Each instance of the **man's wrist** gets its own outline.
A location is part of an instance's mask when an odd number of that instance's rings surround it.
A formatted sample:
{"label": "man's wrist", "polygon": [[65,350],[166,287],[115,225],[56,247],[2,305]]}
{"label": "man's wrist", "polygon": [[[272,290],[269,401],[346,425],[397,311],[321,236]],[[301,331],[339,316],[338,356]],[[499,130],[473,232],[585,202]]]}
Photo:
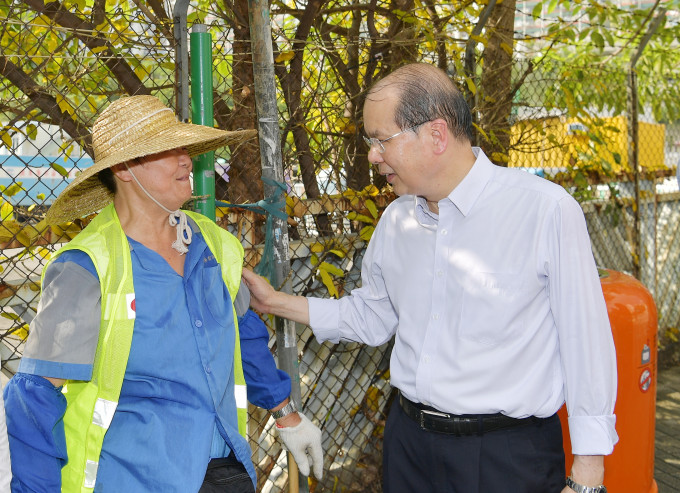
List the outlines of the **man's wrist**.
{"label": "man's wrist", "polygon": [[566,486],[567,486],[576,493],[607,493],[606,487],[602,484],[595,486],[589,486],[583,485],[577,482],[570,476],[566,480]]}

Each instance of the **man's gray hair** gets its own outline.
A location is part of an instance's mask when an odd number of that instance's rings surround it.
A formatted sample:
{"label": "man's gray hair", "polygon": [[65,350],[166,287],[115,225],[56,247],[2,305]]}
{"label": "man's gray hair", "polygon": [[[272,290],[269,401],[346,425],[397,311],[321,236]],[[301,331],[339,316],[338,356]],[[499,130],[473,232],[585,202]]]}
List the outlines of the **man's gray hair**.
{"label": "man's gray hair", "polygon": [[446,73],[431,65],[423,63],[412,63],[401,67],[376,83],[368,92],[367,99],[379,91],[388,87],[396,88],[399,93],[399,101],[395,109],[394,122],[401,129],[412,127],[439,118],[446,121],[455,138],[472,142],[472,119],[469,107],[463,95]]}

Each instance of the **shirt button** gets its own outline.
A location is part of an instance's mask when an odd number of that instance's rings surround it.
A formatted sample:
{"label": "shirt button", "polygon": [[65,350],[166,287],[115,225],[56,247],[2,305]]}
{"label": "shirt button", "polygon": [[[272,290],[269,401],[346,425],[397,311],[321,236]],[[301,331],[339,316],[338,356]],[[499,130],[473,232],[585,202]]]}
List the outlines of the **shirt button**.
{"label": "shirt button", "polygon": [[211,373],[211,368],[209,366],[205,366],[205,372],[209,374]]}
{"label": "shirt button", "polygon": [[195,320],[195,326],[201,328],[203,324],[201,320],[200,319],[196,319],[198,320]]}
{"label": "shirt button", "polygon": [[446,229],[443,229],[441,232],[442,235],[447,235],[447,233],[448,233]]}
{"label": "shirt button", "polygon": [[424,363],[429,363],[430,361],[430,357],[426,355],[423,359]]}
{"label": "shirt button", "polygon": [[439,314],[433,314],[432,316],[433,320],[438,320],[439,318]]}
{"label": "shirt button", "polygon": [[440,278],[443,276],[443,272],[444,271],[440,270],[436,272],[436,276]]}

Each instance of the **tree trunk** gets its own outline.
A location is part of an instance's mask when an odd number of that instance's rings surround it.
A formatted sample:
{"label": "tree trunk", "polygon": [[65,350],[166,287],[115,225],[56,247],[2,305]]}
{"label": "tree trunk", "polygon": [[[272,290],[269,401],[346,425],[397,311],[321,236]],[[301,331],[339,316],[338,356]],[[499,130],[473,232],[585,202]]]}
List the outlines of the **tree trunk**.
{"label": "tree trunk", "polygon": [[512,61],[514,24],[516,0],[505,0],[494,7],[487,24],[489,38],[484,54],[484,67],[482,71],[481,92],[477,100],[480,126],[488,136],[489,140],[481,144],[489,158],[498,165],[507,166],[511,132],[511,124],[510,119],[513,93],[512,86]]}

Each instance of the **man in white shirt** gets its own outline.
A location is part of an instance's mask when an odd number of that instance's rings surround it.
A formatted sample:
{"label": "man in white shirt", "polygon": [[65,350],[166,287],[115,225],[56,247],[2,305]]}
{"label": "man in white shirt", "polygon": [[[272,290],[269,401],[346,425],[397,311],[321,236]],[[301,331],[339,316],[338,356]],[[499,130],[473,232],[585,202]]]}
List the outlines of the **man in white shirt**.
{"label": "man in white shirt", "polygon": [[[581,206],[561,187],[528,173],[493,165],[479,148],[471,147],[471,113],[462,95],[444,72],[425,64],[405,65],[377,83],[368,93],[364,108],[364,125],[370,158],[400,197],[384,211],[362,262],[362,287],[339,300],[296,297],[276,292],[252,272],[244,272],[254,308],[311,325],[318,340],[353,340],[376,346],[396,337],[391,358],[391,383],[401,392],[390,412],[384,437],[383,486],[386,493],[419,491],[481,493],[531,492],[596,493],[605,491],[603,456],[611,453],[618,438],[615,430],[616,364],[611,329]],[[575,461],[566,487],[560,424],[556,413],[566,399]]]}

